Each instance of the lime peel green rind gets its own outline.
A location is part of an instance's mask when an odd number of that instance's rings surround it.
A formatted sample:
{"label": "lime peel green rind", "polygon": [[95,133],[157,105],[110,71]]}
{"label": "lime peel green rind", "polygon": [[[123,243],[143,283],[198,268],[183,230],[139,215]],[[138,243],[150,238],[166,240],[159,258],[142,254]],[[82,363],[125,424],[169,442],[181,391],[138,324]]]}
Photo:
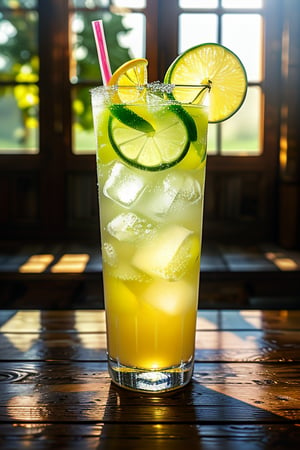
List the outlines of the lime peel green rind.
{"label": "lime peel green rind", "polygon": [[185,125],[187,129],[190,141],[192,141],[192,142],[197,140],[197,129],[195,123],[193,119],[180,104],[172,104],[174,105],[170,105],[169,109],[173,112],[178,115]]}
{"label": "lime peel green rind", "polygon": [[153,126],[147,121],[143,118],[138,115],[133,111],[129,109],[125,106],[121,104],[110,105],[110,111],[113,116],[125,125],[126,125],[139,131],[146,133],[154,132]]}

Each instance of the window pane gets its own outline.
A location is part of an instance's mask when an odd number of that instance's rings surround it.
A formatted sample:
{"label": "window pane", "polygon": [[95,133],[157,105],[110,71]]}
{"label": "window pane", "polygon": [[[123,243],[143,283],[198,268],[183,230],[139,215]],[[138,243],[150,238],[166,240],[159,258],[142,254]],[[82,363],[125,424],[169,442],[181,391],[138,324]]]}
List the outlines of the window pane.
{"label": "window pane", "polygon": [[0,14],[0,82],[14,80],[24,82],[34,82],[38,81],[38,72],[39,68],[38,63],[37,24],[38,17],[37,13],[32,11],[27,13],[11,12],[13,13]]}
{"label": "window pane", "polygon": [[13,87],[0,87],[0,153],[38,153],[38,130],[39,126],[38,119],[38,104],[39,100],[38,87],[35,85],[20,85]]}
{"label": "window pane", "polygon": [[222,6],[225,8],[262,8],[263,6],[263,0],[222,0]]}
{"label": "window pane", "polygon": [[262,19],[261,15],[255,14],[226,14],[223,16],[222,43],[236,53],[244,64],[246,69],[249,81],[261,81],[262,77]]}
{"label": "window pane", "polygon": [[146,0],[113,0],[113,4],[116,6],[122,7],[137,8],[145,8],[146,6]]}
{"label": "window pane", "polygon": [[87,154],[95,152],[96,145],[94,132],[93,130],[92,113],[90,101],[90,93],[89,88],[74,88],[73,91],[72,101],[73,117],[73,152],[76,154]]}
{"label": "window pane", "polygon": [[[95,42],[91,25],[91,22],[100,18],[99,13],[94,12],[79,12],[72,15],[71,23],[72,35],[72,52],[70,64],[70,82],[75,83],[86,80],[100,82],[101,78]],[[124,25],[122,16],[106,12],[103,16],[104,27],[112,72],[123,63],[130,59],[128,49],[120,46],[120,42],[122,33],[127,33],[128,29]]]}
{"label": "window pane", "polygon": [[91,13],[85,14],[81,13],[77,13],[73,15],[71,22],[72,38],[72,51],[70,65],[70,79],[73,84],[81,80],[94,80],[99,78],[99,67],[95,45],[91,27],[91,21],[97,18]]}
{"label": "window pane", "polygon": [[257,87],[250,87],[248,90],[246,101],[237,114],[222,124],[222,149],[221,154],[226,155],[231,154],[239,156],[248,155],[259,155],[261,152],[260,126],[261,120],[261,90]]}
{"label": "window pane", "polygon": [[75,7],[76,8],[83,8],[92,9],[98,7],[107,7],[109,4],[109,0],[70,0],[71,6]]}
{"label": "window pane", "polygon": [[37,0],[18,0],[14,1],[8,0],[0,0],[0,7],[12,9],[16,9],[21,8],[29,9],[37,7]]}
{"label": "window pane", "polygon": [[136,13],[132,13],[128,14],[123,14],[123,23],[126,29],[131,30],[125,33],[120,33],[118,36],[118,40],[121,46],[129,49],[130,57],[135,58],[145,57],[145,45],[146,41],[145,37],[146,31],[146,20],[144,14]]}
{"label": "window pane", "polygon": [[217,148],[218,148],[217,143],[217,136],[219,124],[209,124],[208,127],[208,134],[207,149],[207,153],[210,155],[214,155],[218,153]]}
{"label": "window pane", "polygon": [[213,14],[193,14],[181,14],[179,17],[179,53],[180,53],[193,46],[206,42],[212,42],[216,41],[217,37],[217,15]]}
{"label": "window pane", "polygon": [[191,0],[180,0],[179,2],[179,6],[182,8],[214,8],[218,6],[218,0],[197,0],[199,1]]}

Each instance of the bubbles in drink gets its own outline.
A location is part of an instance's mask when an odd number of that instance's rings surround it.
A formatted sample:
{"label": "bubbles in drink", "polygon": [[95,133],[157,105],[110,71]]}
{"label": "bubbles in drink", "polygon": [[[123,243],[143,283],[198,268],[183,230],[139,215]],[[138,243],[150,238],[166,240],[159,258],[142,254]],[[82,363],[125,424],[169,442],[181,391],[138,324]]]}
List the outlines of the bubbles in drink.
{"label": "bubbles in drink", "polygon": [[120,241],[136,242],[139,239],[146,239],[152,233],[153,229],[153,225],[143,218],[131,212],[123,213],[117,216],[111,221],[107,224],[107,231],[114,237]]}
{"label": "bubbles in drink", "polygon": [[125,207],[129,207],[135,203],[145,189],[143,178],[137,174],[131,169],[119,162],[116,162],[112,167],[111,171],[104,185],[103,190],[104,195],[119,204]]}
{"label": "bubbles in drink", "polygon": [[193,204],[199,201],[202,197],[201,188],[200,183],[196,179],[189,175],[187,175],[183,178],[181,186],[178,192],[177,199],[180,200],[185,200],[183,201],[190,203],[188,204]]}
{"label": "bubbles in drink", "polygon": [[117,255],[116,251],[114,247],[111,243],[107,242],[104,242],[102,248],[102,257],[103,261],[109,265],[109,266],[113,266],[117,265]]}
{"label": "bubbles in drink", "polygon": [[117,267],[113,267],[109,268],[108,272],[110,275],[112,277],[119,280],[128,281],[144,282],[149,280],[149,279],[146,274],[143,273],[139,271],[135,268],[131,266],[129,262],[126,262],[126,260],[121,260],[123,261],[120,261]]}

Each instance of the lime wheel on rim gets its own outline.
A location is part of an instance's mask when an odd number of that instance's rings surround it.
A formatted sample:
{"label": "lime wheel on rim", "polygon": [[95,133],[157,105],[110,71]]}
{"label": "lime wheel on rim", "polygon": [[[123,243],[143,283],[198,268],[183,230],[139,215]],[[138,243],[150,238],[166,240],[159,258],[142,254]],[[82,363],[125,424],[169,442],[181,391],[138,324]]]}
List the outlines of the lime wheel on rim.
{"label": "lime wheel on rim", "polygon": [[163,82],[178,85],[184,85],[195,86],[195,89],[189,90],[189,95],[182,94],[185,91],[174,91],[175,100],[185,103],[197,103],[199,99],[199,88],[196,86],[205,84],[210,85],[210,91],[209,122],[213,123],[223,121],[234,115],[242,105],[245,99],[247,90],[247,78],[245,69],[240,59],[229,49],[219,44],[213,43],[206,43],[191,48],[178,56],[168,69]]}

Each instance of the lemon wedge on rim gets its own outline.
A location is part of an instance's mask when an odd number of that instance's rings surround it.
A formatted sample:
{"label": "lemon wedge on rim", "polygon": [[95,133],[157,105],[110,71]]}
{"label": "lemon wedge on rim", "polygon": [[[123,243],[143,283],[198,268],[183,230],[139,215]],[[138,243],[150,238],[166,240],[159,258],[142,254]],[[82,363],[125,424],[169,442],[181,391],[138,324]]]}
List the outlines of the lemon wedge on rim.
{"label": "lemon wedge on rim", "polygon": [[126,103],[130,103],[135,102],[141,98],[142,98],[142,93],[140,88],[147,84],[148,74],[147,70],[148,62],[145,58],[136,58],[126,62],[117,69],[112,75],[109,81],[108,86],[118,86],[118,90],[116,95],[115,102]]}

